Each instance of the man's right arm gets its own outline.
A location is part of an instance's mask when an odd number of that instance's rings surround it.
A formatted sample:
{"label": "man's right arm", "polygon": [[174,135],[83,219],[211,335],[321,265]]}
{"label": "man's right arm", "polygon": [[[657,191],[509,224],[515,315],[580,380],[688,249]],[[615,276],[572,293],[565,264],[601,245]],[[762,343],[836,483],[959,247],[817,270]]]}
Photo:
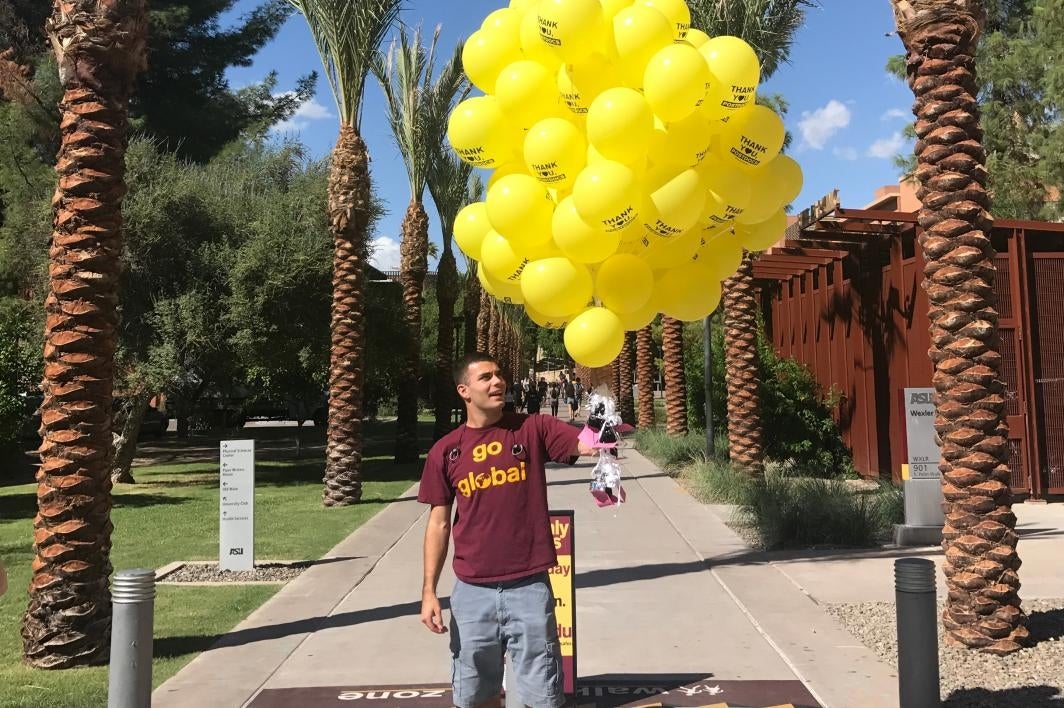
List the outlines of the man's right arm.
{"label": "man's right arm", "polygon": [[441,634],[447,631],[442,619],[442,612],[437,594],[437,585],[447,554],[451,529],[451,505],[432,505],[429,515],[424,540],[424,575],[421,620],[426,627],[435,633]]}

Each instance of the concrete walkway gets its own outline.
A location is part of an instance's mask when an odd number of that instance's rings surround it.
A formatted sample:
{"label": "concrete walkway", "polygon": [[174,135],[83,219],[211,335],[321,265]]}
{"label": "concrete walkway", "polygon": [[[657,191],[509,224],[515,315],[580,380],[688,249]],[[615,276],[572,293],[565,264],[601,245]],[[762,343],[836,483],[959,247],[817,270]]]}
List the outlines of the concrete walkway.
{"label": "concrete walkway", "polygon": [[[878,564],[874,572],[846,561],[829,567],[799,554],[790,560],[752,552],[725,524],[726,510],[700,504],[639,454],[626,450],[628,504],[617,510],[596,508],[586,489],[591,463],[551,470],[550,508],[575,510],[577,639],[579,679],[698,685],[711,695],[687,704],[771,705],[738,699],[746,681],[790,695],[774,702],[847,708],[897,706],[896,675],[821,609],[818,595],[830,595],[837,602],[851,583],[876,583],[875,592],[891,594],[890,553],[869,561]],[[429,633],[419,621],[425,507],[414,502],[415,487],[331,550],[324,559],[291,582],[231,632],[153,692],[155,708],[266,705],[348,705],[341,696],[346,687],[389,686],[420,687],[450,683],[448,639]],[[453,580],[449,567],[440,584],[441,597],[448,594]],[[376,705],[410,705],[393,697]],[[879,595],[848,597],[845,601],[880,599]]]}

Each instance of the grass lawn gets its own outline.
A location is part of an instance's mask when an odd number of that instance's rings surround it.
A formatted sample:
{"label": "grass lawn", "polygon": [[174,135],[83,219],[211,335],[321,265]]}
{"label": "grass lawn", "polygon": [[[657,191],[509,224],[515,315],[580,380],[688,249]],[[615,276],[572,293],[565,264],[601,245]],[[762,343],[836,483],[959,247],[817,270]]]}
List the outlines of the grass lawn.
{"label": "grass lawn", "polygon": [[[235,438],[257,437],[272,443],[258,448],[256,470],[256,557],[262,559],[316,559],[409,488],[420,477],[420,464],[395,465],[391,460],[394,424],[372,423],[366,425],[363,502],[346,508],[326,509],[321,504],[323,462],[320,439],[311,441],[312,429],[305,432],[305,458],[293,459],[291,450],[278,445],[278,429],[246,428]],[[137,484],[117,486],[114,492],[112,565],[118,570],[139,567],[157,568],[176,560],[216,560],[218,548],[218,494],[217,439],[196,439],[188,445],[202,451],[214,447],[213,461],[200,454],[195,462],[180,463],[181,443],[167,440],[167,458],[176,462],[134,467]],[[63,671],[37,671],[21,664],[20,622],[24,612],[32,558],[32,523],[36,508],[35,483],[0,486],[0,557],[9,572],[9,592],[0,599],[0,707],[99,707],[107,704],[107,670],[105,666]],[[261,586],[201,587],[159,586],[155,605],[153,681],[157,686],[274,594],[281,585]],[[423,451],[431,439],[431,423],[420,425]]]}

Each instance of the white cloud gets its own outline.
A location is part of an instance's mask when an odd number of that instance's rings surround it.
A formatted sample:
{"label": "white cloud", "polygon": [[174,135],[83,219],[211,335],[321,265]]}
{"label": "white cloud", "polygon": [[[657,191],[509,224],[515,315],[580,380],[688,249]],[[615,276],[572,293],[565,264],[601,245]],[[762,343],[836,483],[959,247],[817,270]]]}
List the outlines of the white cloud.
{"label": "white cloud", "polygon": [[395,270],[399,269],[401,260],[400,251],[400,240],[386,236],[375,238],[372,242],[370,263],[379,270],[384,271]]}
{"label": "white cloud", "polygon": [[807,111],[802,113],[802,119],[799,123],[799,130],[802,136],[801,147],[810,147],[818,150],[822,149],[833,135],[849,125],[851,117],[850,109],[843,103],[835,99],[831,99],[828,104],[811,112]]}
{"label": "white cloud", "polygon": [[882,122],[896,119],[912,119],[912,112],[908,110],[897,108],[889,108],[881,117]]}
{"label": "white cloud", "polygon": [[[309,127],[311,121],[324,120],[334,117],[326,105],[318,102],[314,97],[300,105],[290,118],[273,126],[272,131],[278,134],[286,134],[299,133]],[[294,95],[289,91],[287,95]]]}
{"label": "white cloud", "polygon": [[856,148],[850,147],[837,147],[833,149],[833,155],[841,159],[852,161],[858,159],[858,152]]}
{"label": "white cloud", "polygon": [[870,157],[886,159],[892,158],[906,144],[906,139],[901,132],[895,132],[891,137],[878,139],[868,148],[867,155]]}

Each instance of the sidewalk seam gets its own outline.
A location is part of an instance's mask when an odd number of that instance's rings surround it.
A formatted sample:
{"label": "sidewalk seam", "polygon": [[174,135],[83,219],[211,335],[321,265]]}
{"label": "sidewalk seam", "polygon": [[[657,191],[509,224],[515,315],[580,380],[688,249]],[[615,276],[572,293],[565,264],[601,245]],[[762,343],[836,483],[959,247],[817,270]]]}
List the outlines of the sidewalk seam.
{"label": "sidewalk seam", "polygon": [[[426,513],[422,512],[415,517],[412,522],[376,559],[362,575],[361,574],[350,588],[331,608],[325,616],[329,616],[350,596],[378,565],[410,532]],[[253,690],[246,700],[240,706],[246,708],[261,692],[263,688],[291,656],[317,631],[313,630],[306,633],[302,640],[292,647],[282,660],[276,664],[267,676]],[[337,543],[335,547],[345,542],[353,533],[357,533],[357,529]],[[328,553],[324,557],[328,557]]]}
{"label": "sidewalk seam", "polygon": [[[788,668],[793,672],[795,676],[805,687],[819,704],[825,708],[830,708],[802,673],[756,620],[747,608],[717,573],[713,566],[673,521],[671,517],[659,503],[657,499],[644,487],[640,478],[635,477],[647,498],[658,508],[662,515],[677,534],[697,557],[704,563],[712,576],[733,601],[750,623],[780,657]],[[656,468],[658,467],[636,450],[632,450]]]}

